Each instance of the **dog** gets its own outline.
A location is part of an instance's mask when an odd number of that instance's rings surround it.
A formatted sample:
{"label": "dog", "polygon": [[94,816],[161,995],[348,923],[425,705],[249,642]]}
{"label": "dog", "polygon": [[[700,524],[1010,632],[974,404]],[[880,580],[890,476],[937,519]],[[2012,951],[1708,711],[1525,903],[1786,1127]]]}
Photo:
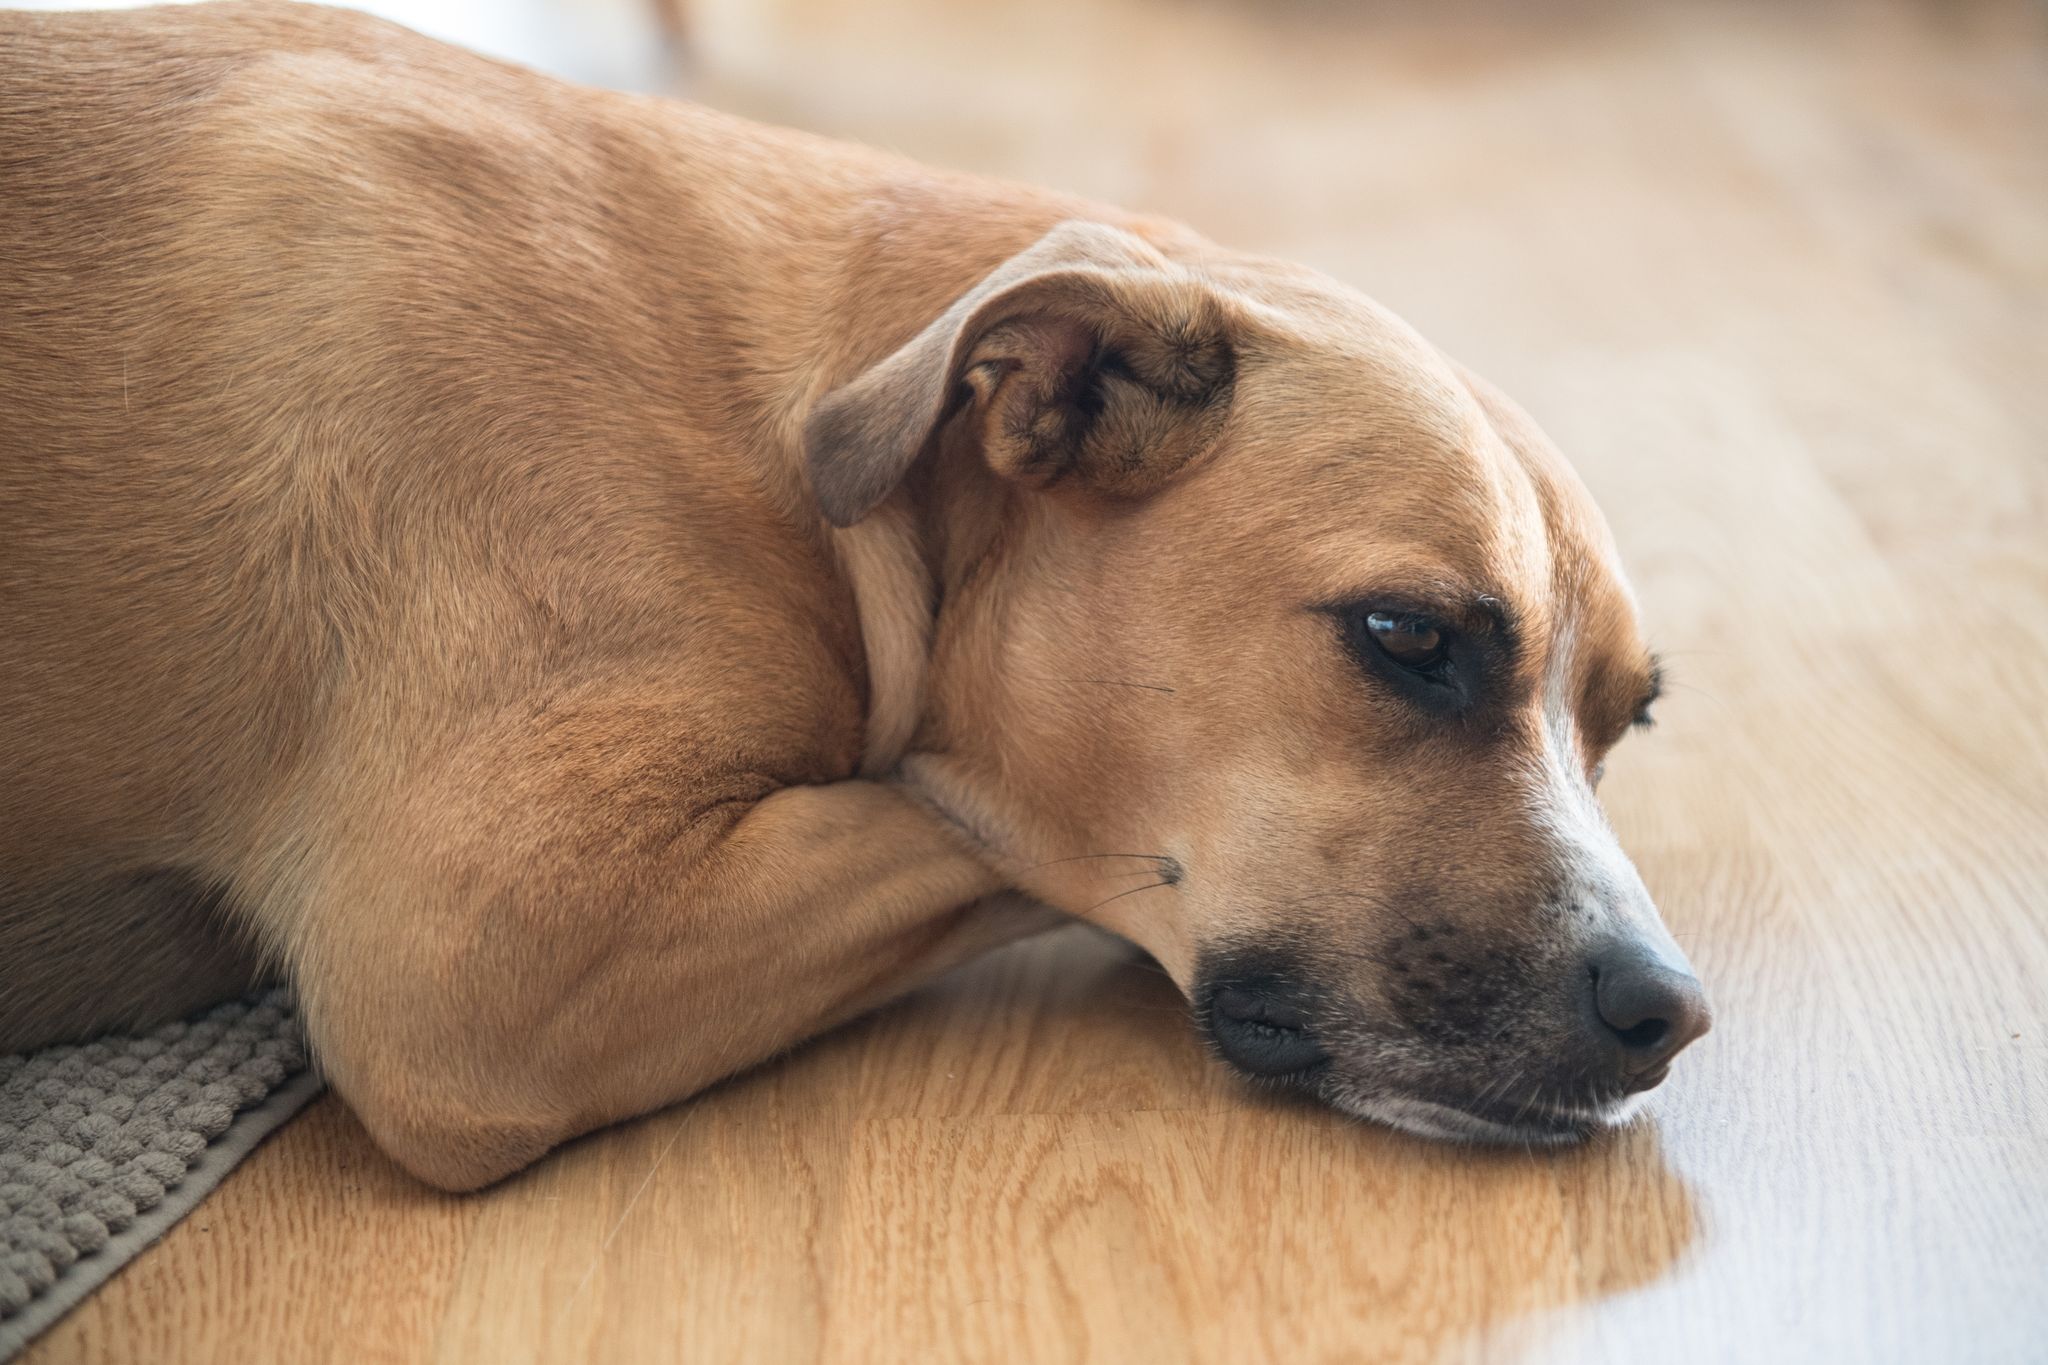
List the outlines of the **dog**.
{"label": "dog", "polygon": [[1177,225],[660,101],[582,90],[351,13],[275,2],[0,18],[0,958],[0,1052],[171,1017],[275,975],[294,983],[323,1070],[386,1153],[447,1190],[486,1186],[576,1135],[677,1101],[995,945],[1079,917],[1142,946],[1187,994],[1196,1026],[1232,1067],[1411,1132],[1462,1141],[1565,1142],[1620,1123],[1710,1020],[1704,994],[1595,801],[1603,758],[1657,698],[1659,675],[1609,533],[1584,487],[1526,415],[1360,294],[1309,269],[1226,250]]}

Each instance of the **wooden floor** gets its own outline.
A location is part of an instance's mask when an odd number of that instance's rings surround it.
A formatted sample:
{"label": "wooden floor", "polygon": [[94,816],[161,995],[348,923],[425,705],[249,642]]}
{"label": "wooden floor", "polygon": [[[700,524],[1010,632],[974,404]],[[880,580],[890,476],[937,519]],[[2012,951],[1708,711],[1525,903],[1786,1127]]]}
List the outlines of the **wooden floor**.
{"label": "wooden floor", "polygon": [[646,1361],[2011,1361],[2048,1359],[2048,35],[2038,6],[1539,5],[1547,19],[1490,17],[1485,6],[1254,0],[1050,0],[999,9],[937,0],[696,4],[694,93],[728,107],[1177,214],[1230,241],[1307,259],[1365,287],[1527,404],[1577,461],[1611,516],[1677,683],[1654,732],[1625,744],[1603,789],[1620,830],[1716,997],[1718,1022],[1633,1131],[1570,1153],[1451,1151],[1245,1093],[1207,1060],[1157,971],[1079,932],[1026,946],[693,1104],[585,1141],[482,1197],[442,1198],[405,1180],[331,1099],[272,1141],[187,1222],[29,1352],[27,1362]]}

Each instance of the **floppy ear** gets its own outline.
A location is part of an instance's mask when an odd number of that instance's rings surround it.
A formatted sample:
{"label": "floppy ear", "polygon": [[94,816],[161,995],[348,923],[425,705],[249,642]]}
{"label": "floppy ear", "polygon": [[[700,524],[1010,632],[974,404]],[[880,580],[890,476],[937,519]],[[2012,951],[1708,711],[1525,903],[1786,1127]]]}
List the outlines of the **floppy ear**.
{"label": "floppy ear", "polygon": [[986,463],[999,475],[1043,487],[1065,479],[1112,496],[1136,497],[1158,488],[1211,445],[1227,410],[1236,367],[1228,311],[1219,295],[1127,232],[1097,224],[1069,221],[1005,263],[904,346],[816,404],[804,428],[805,458],[821,511],[837,527],[851,526],[887,497],[949,422],[966,421]]}

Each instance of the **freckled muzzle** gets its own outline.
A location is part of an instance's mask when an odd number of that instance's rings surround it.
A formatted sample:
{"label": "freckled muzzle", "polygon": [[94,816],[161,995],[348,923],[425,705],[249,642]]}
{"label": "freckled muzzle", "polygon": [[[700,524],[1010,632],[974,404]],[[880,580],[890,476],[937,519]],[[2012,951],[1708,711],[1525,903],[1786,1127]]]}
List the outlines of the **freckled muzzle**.
{"label": "freckled muzzle", "polygon": [[1198,1022],[1223,1060],[1248,1077],[1295,1085],[1341,1108],[1425,1135],[1459,1140],[1556,1142],[1584,1137],[1627,1116],[1630,1098],[1661,1083],[1676,1055],[1711,1027],[1704,990],[1686,967],[1634,938],[1613,937],[1558,963],[1529,964],[1510,946],[1464,947],[1453,929],[1422,928],[1381,957],[1377,1009],[1322,984],[1301,959],[1242,953],[1207,957],[1193,994]]}

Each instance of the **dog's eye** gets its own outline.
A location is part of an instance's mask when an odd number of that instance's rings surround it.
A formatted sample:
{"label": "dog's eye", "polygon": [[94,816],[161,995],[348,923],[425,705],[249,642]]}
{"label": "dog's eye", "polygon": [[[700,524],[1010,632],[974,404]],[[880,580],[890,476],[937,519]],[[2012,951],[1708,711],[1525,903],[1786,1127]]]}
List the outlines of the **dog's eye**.
{"label": "dog's eye", "polygon": [[1419,616],[1374,610],[1365,616],[1364,623],[1367,634],[1377,648],[1396,664],[1413,671],[1427,672],[1442,664],[1447,654],[1448,644],[1445,632],[1432,621]]}
{"label": "dog's eye", "polygon": [[1460,713],[1472,705],[1487,651],[1484,639],[1454,628],[1441,617],[1394,603],[1352,603],[1323,608],[1340,622],[1345,648],[1357,665],[1384,690],[1388,690],[1415,706],[1439,716]]}

